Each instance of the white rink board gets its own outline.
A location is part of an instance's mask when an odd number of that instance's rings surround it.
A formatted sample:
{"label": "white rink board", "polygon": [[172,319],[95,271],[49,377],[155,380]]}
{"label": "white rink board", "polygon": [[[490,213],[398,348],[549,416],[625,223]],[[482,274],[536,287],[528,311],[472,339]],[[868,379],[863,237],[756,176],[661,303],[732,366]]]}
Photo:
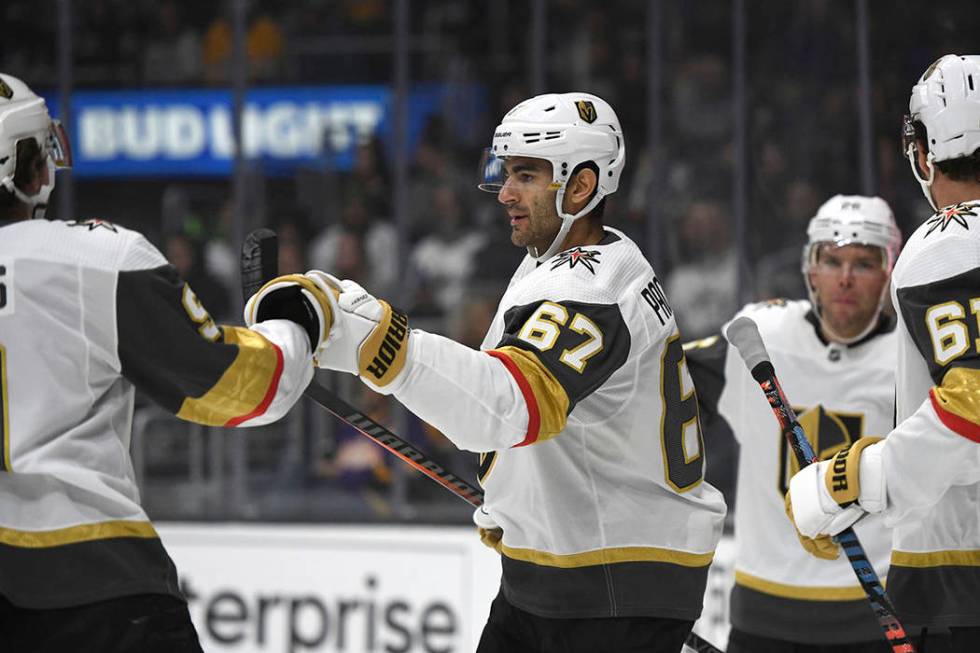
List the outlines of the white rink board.
{"label": "white rink board", "polygon": [[[158,531],[176,565],[205,653],[300,653],[313,650],[322,653],[466,653],[474,650],[499,584],[500,564],[497,554],[480,544],[474,528],[460,527],[250,525],[238,524],[170,524],[157,524]],[[727,581],[722,598],[718,582],[730,578],[731,543],[724,540],[715,558],[724,578],[712,570],[706,609],[697,630],[714,643],[727,638]]]}

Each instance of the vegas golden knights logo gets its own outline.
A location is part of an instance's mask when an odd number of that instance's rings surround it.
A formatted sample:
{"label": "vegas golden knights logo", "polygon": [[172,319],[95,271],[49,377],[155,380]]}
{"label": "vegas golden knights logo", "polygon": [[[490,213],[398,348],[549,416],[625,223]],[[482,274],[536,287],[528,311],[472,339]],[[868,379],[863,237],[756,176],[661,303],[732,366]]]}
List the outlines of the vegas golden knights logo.
{"label": "vegas golden knights logo", "polygon": [[0,96],[1,96],[7,99],[11,99],[13,95],[13,91],[10,87],[4,80],[0,79]]}
{"label": "vegas golden knights logo", "polygon": [[[820,404],[809,408],[793,407],[803,428],[820,460],[827,460],[843,449],[847,448],[864,435],[864,414],[856,412],[852,413],[827,410]],[[778,483],[779,490],[783,495],[788,489],[789,479],[799,470],[799,466],[792,452],[787,445],[786,438],[780,433],[780,464]]]}
{"label": "vegas golden knights logo", "polygon": [[584,100],[580,100],[575,102],[579,116],[586,122],[592,124],[597,118],[597,114],[594,105],[591,101]]}

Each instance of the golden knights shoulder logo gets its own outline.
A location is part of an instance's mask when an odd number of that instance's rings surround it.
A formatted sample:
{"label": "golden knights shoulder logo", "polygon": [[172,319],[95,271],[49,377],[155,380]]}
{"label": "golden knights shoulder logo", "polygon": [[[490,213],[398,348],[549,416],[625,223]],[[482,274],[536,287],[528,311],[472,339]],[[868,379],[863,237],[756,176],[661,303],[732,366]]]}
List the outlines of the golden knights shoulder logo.
{"label": "golden knights shoulder logo", "polygon": [[102,219],[87,219],[85,220],[72,220],[67,222],[67,226],[72,227],[87,227],[88,231],[92,231],[98,228],[102,228],[117,234],[118,232],[117,228],[111,223]]}
{"label": "golden knights shoulder logo", "polygon": [[[793,406],[799,421],[812,445],[819,460],[827,460],[859,439],[864,435],[864,414],[860,412],[830,411],[819,404],[809,408]],[[782,495],[788,490],[789,479],[800,469],[793,452],[789,449],[786,437],[778,433],[780,447],[778,489]]]}
{"label": "golden knights shoulder logo", "polygon": [[580,118],[586,122],[592,124],[597,118],[597,113],[593,102],[586,100],[577,100],[575,103]]}
{"label": "golden knights shoulder logo", "polygon": [[13,91],[7,83],[2,79],[0,79],[0,96],[6,99],[11,99],[13,95]]}
{"label": "golden knights shoulder logo", "polygon": [[566,264],[571,268],[575,268],[579,264],[595,275],[595,265],[601,262],[599,259],[601,252],[596,250],[585,250],[580,247],[576,247],[559,254],[552,264],[550,269],[554,270]]}
{"label": "golden knights shoulder logo", "polygon": [[927,237],[938,229],[941,232],[945,231],[951,224],[955,224],[964,229],[969,231],[969,224],[965,217],[977,217],[978,215],[976,210],[980,205],[974,202],[962,202],[941,209],[929,219],[927,221],[928,228],[923,237]]}

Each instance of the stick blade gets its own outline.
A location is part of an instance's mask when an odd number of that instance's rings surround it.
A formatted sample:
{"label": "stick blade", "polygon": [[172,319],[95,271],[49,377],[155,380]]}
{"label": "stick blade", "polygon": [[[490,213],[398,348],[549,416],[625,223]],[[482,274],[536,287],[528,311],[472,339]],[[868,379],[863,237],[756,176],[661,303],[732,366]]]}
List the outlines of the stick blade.
{"label": "stick blade", "polygon": [[278,252],[277,235],[273,230],[266,228],[260,228],[249,233],[242,244],[240,270],[241,268],[243,297],[246,301],[261,288],[264,283],[278,276]]}

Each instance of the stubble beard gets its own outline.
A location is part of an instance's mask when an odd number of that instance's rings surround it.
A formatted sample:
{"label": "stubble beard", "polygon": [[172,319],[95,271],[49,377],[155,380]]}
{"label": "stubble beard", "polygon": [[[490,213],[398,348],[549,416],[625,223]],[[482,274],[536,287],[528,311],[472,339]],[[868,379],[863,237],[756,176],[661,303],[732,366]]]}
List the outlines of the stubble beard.
{"label": "stubble beard", "polygon": [[549,211],[547,206],[536,204],[531,206],[528,216],[522,224],[512,227],[511,240],[514,245],[520,247],[535,247],[540,255],[550,246],[561,227],[561,221],[553,211]]}

